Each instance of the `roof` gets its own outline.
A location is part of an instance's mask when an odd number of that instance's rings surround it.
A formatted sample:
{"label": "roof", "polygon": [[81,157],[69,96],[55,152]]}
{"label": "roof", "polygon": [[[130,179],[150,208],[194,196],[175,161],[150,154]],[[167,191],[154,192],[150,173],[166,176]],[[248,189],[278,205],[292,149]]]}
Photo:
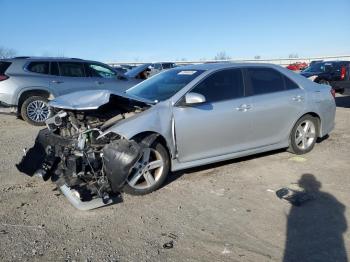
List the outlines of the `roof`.
{"label": "roof", "polygon": [[18,57],[17,57],[5,59],[2,60],[13,61],[34,61],[44,61],[42,60],[51,61],[81,61],[90,62],[94,62],[101,63],[99,62],[90,60],[86,60],[78,58],[59,57],[44,57],[26,56],[20,56]]}
{"label": "roof", "polygon": [[[279,66],[274,64],[266,63],[235,63],[228,62],[224,63],[208,63],[192,65],[184,66],[180,67],[182,69],[186,69],[190,70],[194,69],[201,70],[213,70],[229,68],[242,67],[248,67],[246,66],[253,67],[258,67],[262,66],[267,67],[281,67]],[[175,69],[179,69],[179,67],[178,67]]]}

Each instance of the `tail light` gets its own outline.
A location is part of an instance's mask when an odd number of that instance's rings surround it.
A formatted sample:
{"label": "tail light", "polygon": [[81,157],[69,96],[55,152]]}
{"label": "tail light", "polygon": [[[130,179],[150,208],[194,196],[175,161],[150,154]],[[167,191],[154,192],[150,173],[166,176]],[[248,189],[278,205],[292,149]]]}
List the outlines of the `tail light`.
{"label": "tail light", "polygon": [[336,92],[334,88],[331,88],[330,93],[331,91],[331,95],[333,96],[334,99],[336,95]]}
{"label": "tail light", "polygon": [[341,80],[344,80],[346,75],[346,68],[347,67],[343,66],[341,68],[341,77],[340,75]]}
{"label": "tail light", "polygon": [[9,78],[7,75],[0,75],[0,81],[1,81],[5,80]]}

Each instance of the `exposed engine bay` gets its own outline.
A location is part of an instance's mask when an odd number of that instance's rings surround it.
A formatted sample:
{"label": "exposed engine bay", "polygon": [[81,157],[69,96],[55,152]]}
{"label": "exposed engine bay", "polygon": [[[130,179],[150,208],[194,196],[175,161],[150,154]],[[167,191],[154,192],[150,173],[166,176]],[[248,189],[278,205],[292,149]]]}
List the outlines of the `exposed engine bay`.
{"label": "exposed engine bay", "polygon": [[56,183],[73,205],[80,209],[85,210],[99,207],[113,202],[113,195],[121,191],[131,170],[135,164],[142,156],[142,144],[132,140],[123,139],[119,135],[112,133],[99,137],[105,130],[119,122],[135,115],[149,108],[148,104],[111,94],[108,102],[95,109],[85,110],[76,110],[57,108],[53,108],[54,115],[46,121],[47,128],[40,131],[37,137],[33,148],[29,149],[17,167],[22,172],[31,176],[35,175],[42,177],[45,181],[50,179]]}

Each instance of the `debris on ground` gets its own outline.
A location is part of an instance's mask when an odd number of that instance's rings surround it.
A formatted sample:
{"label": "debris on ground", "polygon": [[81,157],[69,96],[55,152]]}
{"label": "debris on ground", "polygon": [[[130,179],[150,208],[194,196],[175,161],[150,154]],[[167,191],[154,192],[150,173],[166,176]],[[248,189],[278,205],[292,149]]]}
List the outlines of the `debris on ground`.
{"label": "debris on ground", "polygon": [[276,194],[278,198],[283,199],[289,202],[293,205],[296,206],[300,206],[306,202],[314,199],[315,198],[311,193],[303,191],[298,191],[288,188],[282,188],[278,190],[277,189]]}
{"label": "debris on ground", "polygon": [[163,248],[165,249],[169,249],[173,248],[174,244],[173,246],[173,241],[172,240],[168,242],[167,241],[164,245],[163,243]]}
{"label": "debris on ground", "polygon": [[295,162],[305,162],[308,160],[306,158],[299,156],[294,156],[288,159]]}

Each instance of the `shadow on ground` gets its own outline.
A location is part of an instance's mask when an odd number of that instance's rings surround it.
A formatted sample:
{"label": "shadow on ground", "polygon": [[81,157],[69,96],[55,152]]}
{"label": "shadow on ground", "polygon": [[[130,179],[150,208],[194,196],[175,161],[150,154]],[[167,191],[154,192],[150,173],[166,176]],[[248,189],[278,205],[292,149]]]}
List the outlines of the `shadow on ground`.
{"label": "shadow on ground", "polygon": [[343,262],[348,261],[344,242],[343,235],[347,229],[347,222],[344,214],[345,210],[345,206],[332,195],[326,192],[320,191],[321,183],[311,174],[303,174],[298,183],[305,193],[312,195],[313,200],[306,202],[302,205],[298,206],[293,205],[288,216],[286,242],[283,262],[306,261],[318,261],[323,262],[334,261]]}

